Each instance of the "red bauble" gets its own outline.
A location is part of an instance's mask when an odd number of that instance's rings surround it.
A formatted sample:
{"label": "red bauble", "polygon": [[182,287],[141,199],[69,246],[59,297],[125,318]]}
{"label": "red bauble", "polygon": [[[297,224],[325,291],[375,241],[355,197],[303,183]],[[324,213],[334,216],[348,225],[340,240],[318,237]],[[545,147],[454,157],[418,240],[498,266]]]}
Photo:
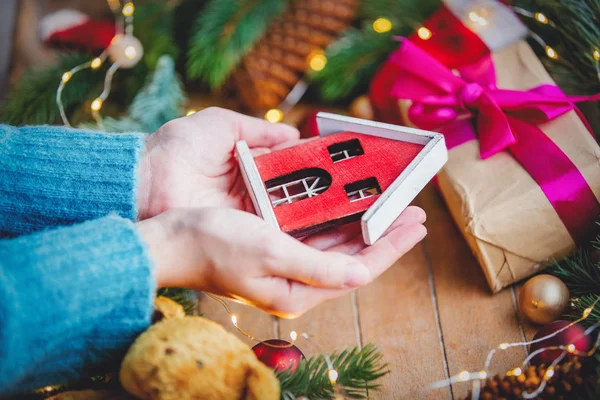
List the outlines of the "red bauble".
{"label": "red bauble", "polygon": [[[589,336],[583,334],[585,330],[582,326],[576,324],[552,337],[543,341],[531,344],[530,349],[531,353],[541,348],[555,346],[566,346],[570,344],[574,345],[577,351],[585,352],[591,349],[591,342]],[[532,364],[536,365],[541,364],[550,365],[564,350],[548,350],[536,355],[532,360]],[[534,340],[546,336],[563,328],[572,322],[559,320],[545,326],[534,336]]]}
{"label": "red bauble", "polygon": [[294,345],[286,341],[277,339],[270,339],[256,345],[252,348],[257,358],[266,365],[271,368],[279,370],[286,370],[291,369],[292,372],[295,371],[300,361],[305,358],[302,352]]}

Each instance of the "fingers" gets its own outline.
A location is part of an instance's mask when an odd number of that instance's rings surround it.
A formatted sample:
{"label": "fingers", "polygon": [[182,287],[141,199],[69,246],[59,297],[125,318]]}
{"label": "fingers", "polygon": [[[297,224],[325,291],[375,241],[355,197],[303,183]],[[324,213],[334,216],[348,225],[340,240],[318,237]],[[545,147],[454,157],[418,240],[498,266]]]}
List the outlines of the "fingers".
{"label": "fingers", "polygon": [[266,245],[265,267],[271,275],[293,280],[317,287],[334,288],[349,288],[361,286],[371,281],[370,273],[366,267],[351,257],[337,253],[323,252],[310,247],[296,240],[285,234],[278,232],[278,239],[271,239]]}
{"label": "fingers", "polygon": [[303,240],[305,244],[319,250],[326,250],[349,241],[360,235],[361,230],[360,221],[346,225],[326,230],[326,231],[315,234]]}
{"label": "fingers", "polygon": [[397,260],[405,254],[427,235],[427,229],[421,224],[410,224],[408,225],[402,225],[395,228],[385,236],[381,238],[374,244],[361,250],[355,257],[366,266],[370,272],[373,279],[377,277],[382,273]]}
{"label": "fingers", "polygon": [[299,138],[299,133],[297,129],[289,125],[280,123],[271,123],[265,120],[248,116],[224,109],[214,107],[203,110],[200,114],[204,115],[211,114],[215,114],[215,118],[225,119],[232,124],[235,140],[245,140],[249,147],[271,147],[281,143]]}

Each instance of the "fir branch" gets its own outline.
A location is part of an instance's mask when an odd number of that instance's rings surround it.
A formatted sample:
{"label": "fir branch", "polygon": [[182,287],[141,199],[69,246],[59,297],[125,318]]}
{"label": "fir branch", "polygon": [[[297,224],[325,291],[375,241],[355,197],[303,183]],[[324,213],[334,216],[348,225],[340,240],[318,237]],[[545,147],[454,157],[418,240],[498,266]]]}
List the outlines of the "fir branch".
{"label": "fir branch", "polygon": [[196,22],[193,36],[188,53],[187,68],[189,78],[199,78],[206,82],[213,88],[219,87],[226,79],[242,58],[262,35],[267,28],[270,21],[281,14],[287,6],[288,0],[211,0]]}
{"label": "fir branch", "polygon": [[[321,71],[312,75],[313,80],[319,87],[322,99],[329,101],[339,101],[361,93],[366,92],[371,79],[377,70],[391,52],[398,47],[398,43],[394,40],[392,36],[405,36],[410,34],[430,15],[441,6],[440,0],[371,0],[361,2],[361,13],[365,23],[361,30],[348,30],[340,40],[329,46],[326,53],[328,61],[327,66]],[[392,30],[381,34],[375,32],[372,28],[372,22],[379,17],[386,17],[392,24]]]}
{"label": "fir branch", "polygon": [[576,297],[589,294],[600,294],[600,263],[594,262],[588,249],[580,249],[574,254],[567,257],[560,261],[554,263],[549,272],[563,281],[568,287],[572,297]]}
{"label": "fir branch", "polygon": [[[573,298],[571,301],[571,305],[568,310],[564,317],[570,320],[577,320],[581,318],[585,309],[591,307],[594,302],[599,296],[590,294],[579,297]],[[579,323],[587,327],[600,322],[600,307],[598,304],[592,311],[589,316]]]}
{"label": "fir branch", "polygon": [[[134,99],[126,115],[119,119],[109,118],[103,119],[104,130],[110,132],[139,132],[152,133],[159,129],[165,123],[182,115],[181,109],[186,100],[181,84],[177,76],[173,59],[168,56],[164,56],[159,59],[156,69],[146,84],[138,93]],[[96,124],[82,124],[83,128],[100,129]]]}
{"label": "fir branch", "polygon": [[[62,74],[76,66],[90,60],[91,55],[80,53],[72,53],[61,56],[54,66],[29,70],[11,90],[4,105],[0,119],[4,122],[13,125],[36,125],[53,123],[57,120],[59,113],[55,98]],[[104,80],[105,67],[95,71],[84,70],[74,75],[64,89],[62,96],[62,101],[65,108],[67,110],[89,98],[91,91]]]}
{"label": "fir branch", "polygon": [[154,69],[162,56],[167,55],[176,60],[179,54],[179,49],[174,40],[174,29],[173,25],[174,21],[173,5],[161,0],[141,3],[138,7],[136,3],[136,13],[134,21],[134,32],[142,44],[144,51],[143,61],[148,69]]}
{"label": "fir branch", "polygon": [[[345,396],[350,398],[361,399],[367,398],[367,390],[377,390],[380,386],[376,381],[388,373],[387,366],[383,361],[383,355],[373,343],[361,348],[347,349],[339,353],[335,352],[329,357],[338,373],[337,385],[343,388]],[[277,371],[277,376],[281,384],[282,399],[301,397],[307,397],[313,399],[334,399],[335,393],[328,376],[328,366],[323,355],[317,355],[301,362],[293,374],[290,370],[284,371]]]}
{"label": "fir branch", "polygon": [[169,298],[183,306],[186,315],[199,315],[198,308],[199,301],[197,293],[193,290],[181,288],[162,288],[157,291],[157,296],[163,296]]}
{"label": "fir branch", "polygon": [[[542,12],[557,25],[558,30],[549,25],[543,25],[532,19],[525,18],[524,21],[530,29],[538,34],[557,51],[559,56],[558,60],[552,60],[542,56],[544,63],[558,84],[569,92],[581,94],[586,93],[596,93],[600,91],[600,78],[593,55],[593,50],[600,50],[600,0],[514,0],[515,5],[533,12]],[[542,54],[544,49],[540,49],[538,44],[533,46]]]}
{"label": "fir branch", "polygon": [[345,33],[343,37],[328,47],[326,54],[328,61],[327,66],[321,71],[310,76],[311,80],[318,86],[322,99],[329,101],[337,101],[367,90],[371,78],[381,64],[393,49],[397,47],[398,43],[394,41],[391,34],[376,34],[370,27],[362,30],[351,29]]}

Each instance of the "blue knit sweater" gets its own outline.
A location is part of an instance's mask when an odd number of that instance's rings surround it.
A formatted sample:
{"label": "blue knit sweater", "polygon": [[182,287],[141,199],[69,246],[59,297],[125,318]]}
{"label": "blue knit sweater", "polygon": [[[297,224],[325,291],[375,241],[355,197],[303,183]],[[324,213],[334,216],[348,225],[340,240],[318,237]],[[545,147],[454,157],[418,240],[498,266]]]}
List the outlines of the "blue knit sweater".
{"label": "blue knit sweater", "polygon": [[49,126],[16,128],[0,124],[0,397],[78,378],[105,363],[117,360],[140,332],[149,325],[155,288],[150,259],[132,221],[136,219],[136,171],[145,136],[138,134],[104,134]]}

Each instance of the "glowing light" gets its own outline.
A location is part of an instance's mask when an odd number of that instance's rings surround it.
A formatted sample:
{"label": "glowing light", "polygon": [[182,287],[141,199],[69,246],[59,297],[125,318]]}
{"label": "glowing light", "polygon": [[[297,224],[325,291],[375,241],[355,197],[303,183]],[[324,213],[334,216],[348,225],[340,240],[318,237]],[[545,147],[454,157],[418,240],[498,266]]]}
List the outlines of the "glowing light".
{"label": "glowing light", "polygon": [[195,114],[197,111],[195,109],[191,109],[187,111],[186,116],[189,116]]}
{"label": "glowing light", "polygon": [[551,367],[549,367],[545,373],[544,378],[546,380],[550,379],[553,375],[554,377],[554,369]]}
{"label": "glowing light", "polygon": [[459,382],[464,382],[468,380],[469,380],[470,375],[468,371],[463,371],[458,374],[457,378]]}
{"label": "glowing light", "polygon": [[522,372],[521,368],[516,368],[511,371],[513,376],[519,376],[523,373]]}
{"label": "glowing light", "polygon": [[330,381],[332,385],[335,385],[337,381],[339,375],[337,371],[333,369],[331,369],[330,371],[329,369],[328,376]]}
{"label": "glowing light", "polygon": [[70,72],[65,72],[62,76],[62,82],[66,83],[67,82],[71,79],[72,75],[72,73]]}
{"label": "glowing light", "polygon": [[593,309],[592,307],[589,307],[585,309],[583,313],[582,318],[584,318],[584,319],[588,317],[591,313]]}
{"label": "glowing light", "polygon": [[417,31],[417,35],[418,35],[420,39],[424,40],[428,40],[432,37],[432,33],[428,28],[424,27],[420,27]]}
{"label": "glowing light", "polygon": [[309,60],[309,65],[312,70],[316,71],[320,71],[324,69],[327,63],[327,59],[325,55],[321,53],[317,53],[313,55],[312,55]]}
{"label": "glowing light", "polygon": [[543,24],[548,24],[549,20],[547,18],[544,14],[538,12],[538,13],[535,14],[535,19],[539,22]]}
{"label": "glowing light", "polygon": [[237,316],[233,315],[231,317],[232,324],[237,326]]}
{"label": "glowing light", "polygon": [[103,102],[100,98],[96,98],[91,104],[91,110],[94,111],[98,111],[102,108]]}
{"label": "glowing light", "polygon": [[102,64],[102,59],[98,57],[95,57],[91,62],[90,67],[93,69],[98,69]]}
{"label": "glowing light", "polygon": [[283,113],[281,110],[277,109],[271,109],[266,112],[265,117],[266,120],[272,123],[276,123],[281,121],[283,118]]}
{"label": "glowing light", "polygon": [[488,20],[483,16],[479,13],[475,11],[472,11],[468,13],[468,18],[473,22],[478,24],[482,26],[486,26],[488,24]]}
{"label": "glowing light", "polygon": [[546,46],[545,49],[547,56],[552,59],[556,59],[558,58],[558,54],[557,53],[552,47],[548,46]]}
{"label": "glowing light", "polygon": [[483,380],[487,378],[487,372],[482,370],[478,374],[479,379]]}
{"label": "glowing light", "polygon": [[571,353],[575,352],[576,350],[576,348],[574,344],[570,344],[567,346],[567,350]]}
{"label": "glowing light", "polygon": [[123,7],[122,12],[123,16],[128,17],[132,16],[134,12],[135,8],[133,3],[131,2],[127,2]]}
{"label": "glowing light", "polygon": [[598,50],[594,50],[592,54],[593,54],[593,58],[597,61],[600,61],[600,51]]}
{"label": "glowing light", "polygon": [[46,386],[43,390],[46,392],[50,392],[54,390],[54,387],[50,386]]}
{"label": "glowing light", "polygon": [[508,343],[503,343],[499,345],[498,348],[502,350],[504,350],[508,349],[509,345]]}
{"label": "glowing light", "polygon": [[124,51],[125,55],[130,59],[134,59],[137,55],[137,51],[136,51],[135,47],[131,46],[127,46]]}
{"label": "glowing light", "polygon": [[384,33],[389,31],[392,29],[392,25],[391,21],[385,18],[377,18],[373,23],[373,28],[375,32],[380,33]]}
{"label": "glowing light", "polygon": [[295,331],[291,331],[293,332],[290,332],[290,336],[292,340],[292,341],[296,341],[297,339],[297,333]]}

